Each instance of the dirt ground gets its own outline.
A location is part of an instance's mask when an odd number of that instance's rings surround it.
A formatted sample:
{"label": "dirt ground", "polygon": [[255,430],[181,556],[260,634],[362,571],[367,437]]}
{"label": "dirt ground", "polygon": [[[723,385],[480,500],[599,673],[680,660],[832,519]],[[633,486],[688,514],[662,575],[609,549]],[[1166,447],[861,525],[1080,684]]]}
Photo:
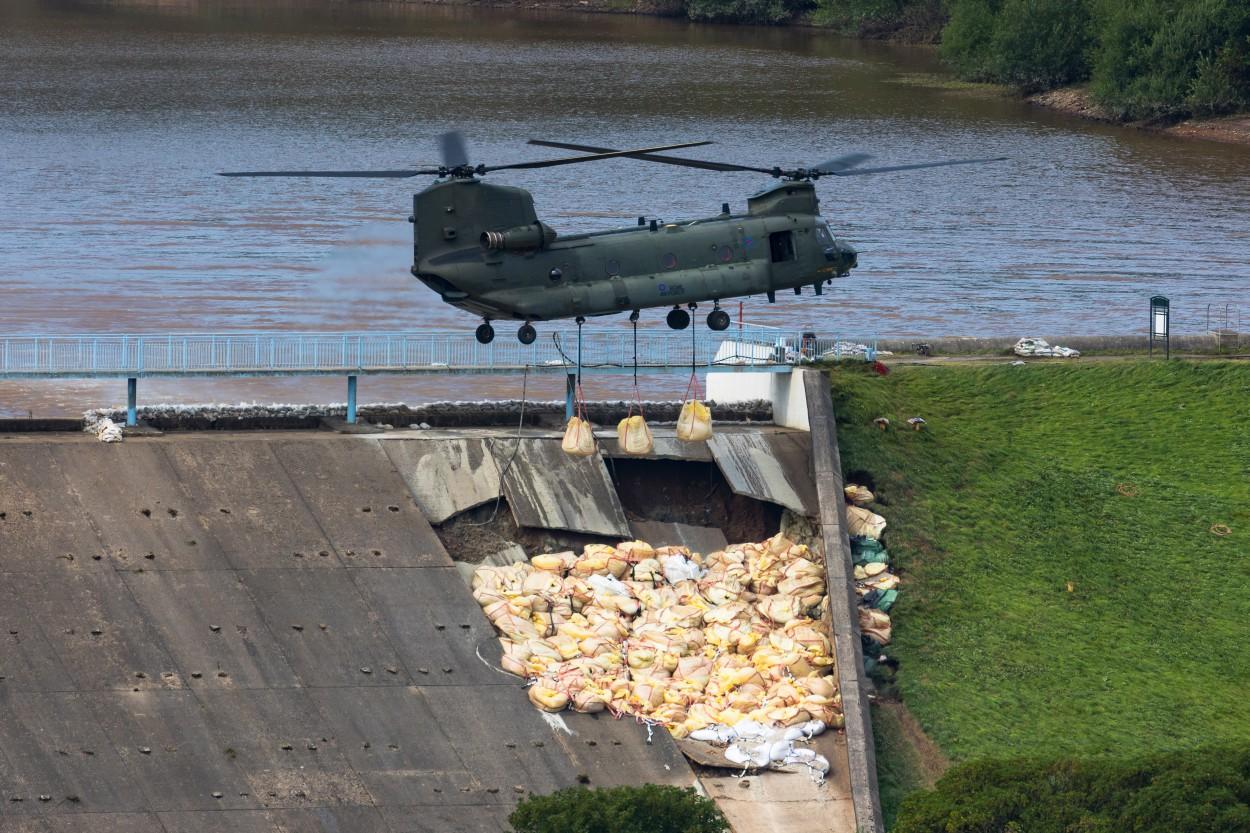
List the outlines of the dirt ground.
{"label": "dirt ground", "polygon": [[[1250,144],[1250,113],[1216,118],[1193,119],[1173,124],[1159,124],[1147,122],[1129,123],[1125,126],[1135,127],[1174,136],[1237,144]],[[1091,100],[1087,89],[1081,86],[1071,86],[1036,94],[1028,98],[1031,103],[1051,109],[1100,121],[1117,122],[1114,117]]]}

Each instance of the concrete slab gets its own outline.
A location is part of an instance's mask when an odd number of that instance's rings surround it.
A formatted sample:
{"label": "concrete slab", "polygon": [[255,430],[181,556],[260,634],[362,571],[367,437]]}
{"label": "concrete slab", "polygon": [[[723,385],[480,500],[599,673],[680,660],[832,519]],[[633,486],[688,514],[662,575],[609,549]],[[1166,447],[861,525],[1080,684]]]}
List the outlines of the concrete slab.
{"label": "concrete slab", "polygon": [[244,586],[233,571],[162,571],[124,574],[124,581],[145,619],[159,632],[161,643],[173,658],[180,671],[181,684],[195,689],[290,687],[300,685],[299,678],[286,660],[282,647]]}
{"label": "concrete slab", "polygon": [[717,528],[696,526],[685,524],[648,521],[630,521],[631,534],[637,539],[644,541],[655,547],[664,546],[686,546],[693,552],[704,554],[724,550],[729,543],[721,530]]}
{"label": "concrete slab", "polygon": [[51,644],[61,664],[73,679],[77,689],[83,691],[147,689],[180,686],[178,667],[161,643],[160,636],[132,599],[119,573],[105,569],[89,572],[59,574],[42,572],[29,575],[19,584],[33,619]]}
{"label": "concrete slab", "polygon": [[815,517],[819,508],[811,472],[811,436],[805,433],[721,433],[715,434],[708,442],[713,457],[733,492],[778,504],[807,516]]}
{"label": "concrete slab", "polygon": [[56,571],[102,567],[104,563],[95,561],[90,556],[101,553],[101,543],[53,457],[49,443],[0,444],[0,571]]}
{"label": "concrete slab", "polygon": [[512,808],[508,806],[483,806],[449,807],[438,805],[418,805],[399,807],[383,807],[382,813],[392,830],[407,833],[445,833],[450,830],[459,833],[511,833],[512,829],[507,822],[507,817]]}
{"label": "concrete slab", "polygon": [[518,678],[499,669],[501,651],[496,634],[474,600],[464,592],[465,584],[455,567],[412,570],[371,570],[355,574],[354,578],[403,661],[418,683],[424,686],[451,685],[515,685]]}
{"label": "concrete slab", "polygon": [[339,567],[331,545],[296,487],[286,474],[268,442],[245,440],[181,440],[169,444],[166,451],[179,480],[183,483],[206,530],[221,544],[232,566],[245,569],[268,567]]}
{"label": "concrete slab", "polygon": [[[0,795],[4,796],[4,813],[11,815],[42,814],[46,805],[53,805],[59,813],[71,808],[83,812],[119,812],[145,809],[144,798],[133,786],[129,772],[108,738],[98,727],[95,712],[84,695],[72,693],[25,693],[0,696]],[[39,799],[40,794],[52,797],[46,804]]]}
{"label": "concrete slab", "polygon": [[26,574],[12,573],[0,573],[0,692],[48,691],[73,689],[72,680],[60,662],[51,643],[37,625],[30,609],[23,598],[26,594],[25,587],[29,578]]}
{"label": "concrete slab", "polygon": [[213,569],[227,566],[221,547],[205,529],[195,512],[191,511],[192,501],[169,462],[162,445],[136,442],[132,443],[53,446],[50,454],[97,531],[110,564],[121,569]]}
{"label": "concrete slab", "polygon": [[216,742],[216,751],[234,763],[248,780],[250,792],[268,806],[307,807],[333,807],[371,804],[370,795],[341,749],[329,722],[323,717],[306,689],[248,690],[203,692],[198,696]]}
{"label": "concrete slab", "polygon": [[306,504],[313,513],[344,564],[350,567],[381,567],[451,565],[451,561],[394,465],[376,441],[362,437],[328,445],[323,442],[274,442],[275,454]]}
{"label": "concrete slab", "polygon": [[169,833],[162,826],[156,815],[145,813],[79,813],[47,817],[47,822],[50,833]]}
{"label": "concrete slab", "polygon": [[238,573],[270,630],[281,645],[287,660],[305,687],[338,686],[363,687],[406,685],[412,682],[393,645],[378,623],[378,618],[363,598],[346,570],[258,570]]}
{"label": "concrete slab", "polygon": [[389,440],[380,444],[402,477],[430,523],[440,524],[457,514],[496,499],[500,491],[499,470],[489,450],[490,439],[418,439]]}
{"label": "concrete slab", "polygon": [[556,529],[615,537],[629,536],[628,522],[602,458],[598,453],[590,457],[575,457],[565,453],[557,440],[528,439],[514,440],[500,440],[492,447],[496,462],[503,474],[505,495],[517,524],[524,527]]}
{"label": "concrete slab", "polygon": [[653,442],[654,448],[652,453],[646,455],[626,454],[621,450],[613,429],[611,436],[600,444],[604,455],[616,459],[655,459],[709,462],[714,458],[706,442],[686,442],[677,439],[670,431],[661,434],[662,429],[652,428]]}
{"label": "concrete slab", "polygon": [[[393,829],[387,822],[379,810],[372,807],[315,807],[308,809],[270,811],[269,815],[276,833],[392,833]],[[459,830],[453,826],[447,830]]]}
{"label": "concrete slab", "polygon": [[160,813],[158,817],[164,833],[217,833],[227,829],[232,833],[277,833],[269,812],[257,810],[255,811],[216,811]]}
{"label": "concrete slab", "polygon": [[[368,689],[316,689],[312,696],[353,768],[366,785],[376,805],[405,805],[415,801],[449,805],[468,805],[495,802],[461,760],[444,731],[457,731],[464,725],[487,723],[482,712],[463,712],[438,719],[417,687],[387,687]],[[464,689],[446,689],[459,693]]]}
{"label": "concrete slab", "polygon": [[131,800],[142,800],[152,811],[258,809],[262,807],[261,797],[253,795],[245,775],[217,742],[204,710],[194,691],[172,691],[110,692],[90,695],[96,719],[129,771]]}

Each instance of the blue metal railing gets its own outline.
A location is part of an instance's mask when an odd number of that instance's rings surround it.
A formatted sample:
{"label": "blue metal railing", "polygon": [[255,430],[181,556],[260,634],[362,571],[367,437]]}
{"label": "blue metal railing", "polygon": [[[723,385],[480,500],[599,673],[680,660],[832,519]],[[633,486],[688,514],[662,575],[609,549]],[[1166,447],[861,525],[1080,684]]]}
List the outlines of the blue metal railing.
{"label": "blue metal railing", "polygon": [[[448,374],[493,374],[540,370],[561,371],[577,365],[579,343],[575,329],[544,333],[531,345],[522,345],[504,331],[491,345],[480,345],[471,333],[442,331],[399,333],[281,333],[25,336],[0,337],[0,378],[78,378],[101,377],[343,375],[439,373]],[[875,340],[858,342],[826,337],[815,338],[759,325],[745,325],[717,333],[701,327],[685,331],[639,329],[637,343],[639,369],[656,370],[692,367],[700,368],[745,366],[781,370],[802,362],[818,359],[875,358]],[[581,359],[583,369],[590,372],[620,372],[633,370],[634,341],[630,329],[583,329]]]}

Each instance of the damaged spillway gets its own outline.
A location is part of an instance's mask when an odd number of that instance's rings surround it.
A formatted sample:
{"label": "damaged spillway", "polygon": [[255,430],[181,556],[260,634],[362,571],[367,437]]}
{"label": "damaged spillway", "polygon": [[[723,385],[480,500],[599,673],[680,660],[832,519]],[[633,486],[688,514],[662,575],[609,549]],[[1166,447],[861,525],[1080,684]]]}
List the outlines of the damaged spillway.
{"label": "damaged spillway", "polygon": [[463,578],[473,562],[507,563],[543,550],[641,538],[657,546],[686,545],[697,551],[775,533],[782,514],[817,516],[807,433],[767,427],[719,430],[712,443],[685,447],[660,430],[649,459],[624,459],[610,451],[577,461],[560,452],[558,435],[539,431],[396,431],[359,437],[309,431],[173,433],[105,445],[86,435],[5,437],[0,451],[0,829],[76,831],[504,831],[517,800],[567,787],[652,783],[699,787],[718,800],[736,830],[855,830],[845,737],[827,732],[819,749],[832,766],[823,785],[793,774],[742,778],[710,761],[691,763],[668,733],[608,713],[544,715],[532,706],[522,681],[502,671],[499,641]]}

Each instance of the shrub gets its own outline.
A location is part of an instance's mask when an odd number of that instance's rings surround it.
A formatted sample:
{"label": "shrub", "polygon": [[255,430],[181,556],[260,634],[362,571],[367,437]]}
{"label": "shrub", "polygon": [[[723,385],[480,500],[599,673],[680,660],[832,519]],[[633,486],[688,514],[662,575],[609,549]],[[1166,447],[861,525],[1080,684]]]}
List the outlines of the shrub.
{"label": "shrub", "polygon": [[686,7],[687,16],[693,20],[700,20],[772,24],[784,22],[797,14],[811,7],[809,0],[687,0]]}
{"label": "shrub", "polygon": [[1160,0],[1105,0],[1101,16],[1100,48],[1094,63],[1092,91],[1099,103],[1125,118],[1143,119],[1226,112],[1250,105],[1250,45],[1250,4],[1225,0],[1197,0],[1181,4]]}
{"label": "shrub", "polygon": [[966,80],[979,81],[993,80],[993,63],[991,59],[991,42],[993,38],[998,8],[997,0],[952,0],[950,21],[943,31],[940,51],[943,58]]}
{"label": "shrub", "polygon": [[516,833],[597,833],[602,830],[617,833],[729,833],[729,826],[723,815],[711,800],[696,793],[694,789],[648,784],[643,786],[602,789],[568,788],[545,796],[533,796],[523,800],[508,818]]}
{"label": "shrub", "polygon": [[894,833],[981,833],[985,831],[1027,831],[1033,833],[1234,833],[1250,830],[1250,750],[1204,749],[1126,760],[985,760],[956,767],[940,778],[934,790],[914,794],[903,801]]}
{"label": "shrub", "polygon": [[1015,86],[1028,92],[1052,88],[1087,78],[1089,69],[1088,54],[1091,43],[1090,13],[1084,0],[1005,0],[997,16],[988,45],[990,71],[997,81]]}

